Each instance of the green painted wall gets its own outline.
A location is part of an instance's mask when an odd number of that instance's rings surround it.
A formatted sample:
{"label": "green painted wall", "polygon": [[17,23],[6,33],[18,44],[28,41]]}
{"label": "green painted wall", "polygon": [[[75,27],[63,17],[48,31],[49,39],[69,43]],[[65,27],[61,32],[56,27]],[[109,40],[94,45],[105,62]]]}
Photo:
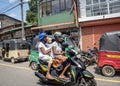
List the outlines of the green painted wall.
{"label": "green painted wall", "polygon": [[74,17],[73,13],[67,12],[63,12],[65,13],[60,13],[55,15],[47,16],[43,17],[39,19],[39,25],[45,26],[44,25],[56,24],[68,22],[74,22]]}

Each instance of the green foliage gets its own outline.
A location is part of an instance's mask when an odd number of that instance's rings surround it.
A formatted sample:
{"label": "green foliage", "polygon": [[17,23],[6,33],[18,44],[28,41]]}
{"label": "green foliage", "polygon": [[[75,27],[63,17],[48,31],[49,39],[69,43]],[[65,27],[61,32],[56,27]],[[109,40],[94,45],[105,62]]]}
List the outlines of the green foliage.
{"label": "green foliage", "polygon": [[28,2],[29,8],[29,10],[27,10],[26,19],[27,22],[31,24],[38,24],[38,18],[37,20],[38,16],[37,2],[42,0],[31,0]]}
{"label": "green foliage", "polygon": [[27,15],[26,19],[28,23],[33,24],[37,24],[37,13],[33,12],[29,10],[27,11]]}

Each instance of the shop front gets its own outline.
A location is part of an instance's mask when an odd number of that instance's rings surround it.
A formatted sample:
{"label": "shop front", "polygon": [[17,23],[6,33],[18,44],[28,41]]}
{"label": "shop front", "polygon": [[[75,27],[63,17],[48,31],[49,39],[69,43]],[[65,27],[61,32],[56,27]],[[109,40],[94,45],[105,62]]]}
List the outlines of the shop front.
{"label": "shop front", "polygon": [[[22,39],[22,30],[21,26],[17,27],[8,26],[10,27],[5,27],[1,29],[1,38],[2,40],[15,39]],[[35,36],[35,32],[31,31],[31,29],[30,28],[34,26],[32,25],[27,25],[24,27],[25,31],[25,35],[26,39],[29,39],[34,37]]]}

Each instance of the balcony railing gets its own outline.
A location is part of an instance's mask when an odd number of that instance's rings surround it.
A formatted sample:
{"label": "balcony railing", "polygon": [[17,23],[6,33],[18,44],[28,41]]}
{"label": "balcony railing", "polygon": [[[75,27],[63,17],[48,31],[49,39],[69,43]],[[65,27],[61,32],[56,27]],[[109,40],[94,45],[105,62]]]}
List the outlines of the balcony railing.
{"label": "balcony railing", "polygon": [[86,15],[87,17],[94,16],[104,15],[116,13],[120,13],[120,0],[116,1],[112,2],[114,1],[110,2],[99,3],[90,5],[88,5],[86,7]]}

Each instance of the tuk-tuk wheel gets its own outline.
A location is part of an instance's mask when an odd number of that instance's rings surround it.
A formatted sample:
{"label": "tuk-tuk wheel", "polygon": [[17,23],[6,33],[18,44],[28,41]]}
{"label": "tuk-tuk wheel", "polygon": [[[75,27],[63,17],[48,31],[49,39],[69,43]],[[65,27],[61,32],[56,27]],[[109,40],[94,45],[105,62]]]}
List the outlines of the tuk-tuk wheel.
{"label": "tuk-tuk wheel", "polygon": [[111,66],[104,66],[102,69],[103,76],[104,75],[108,77],[111,77],[115,75],[115,69]]}
{"label": "tuk-tuk wheel", "polygon": [[12,56],[11,60],[11,64],[12,62],[14,65],[15,61],[15,60]]}
{"label": "tuk-tuk wheel", "polygon": [[31,69],[36,70],[37,70],[38,66],[36,62],[33,61],[33,63],[32,61],[30,65]]}

